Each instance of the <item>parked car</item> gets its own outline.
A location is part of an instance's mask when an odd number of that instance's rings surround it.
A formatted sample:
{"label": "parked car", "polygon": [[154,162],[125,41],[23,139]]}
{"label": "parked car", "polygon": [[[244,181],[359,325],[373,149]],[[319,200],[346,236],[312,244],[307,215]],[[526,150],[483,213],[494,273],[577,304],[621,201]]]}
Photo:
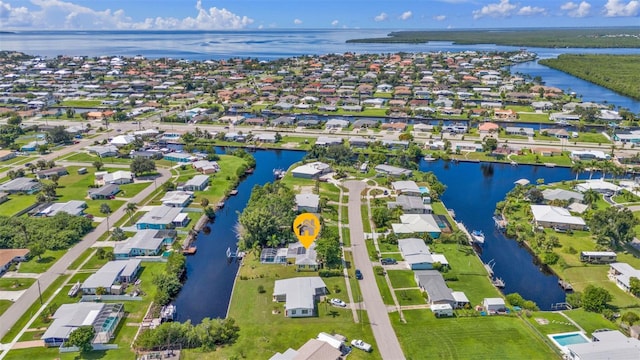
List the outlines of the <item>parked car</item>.
{"label": "parked car", "polygon": [[355,339],[351,341],[351,344],[352,346],[367,352],[369,352],[372,350],[372,346],[362,340]]}
{"label": "parked car", "polygon": [[355,276],[357,280],[359,280],[363,279],[363,276],[360,270],[358,269],[356,269],[355,272]]}
{"label": "parked car", "polygon": [[345,307],[348,305],[345,302],[337,298],[334,298],[330,300],[330,303],[335,306],[341,307]]}
{"label": "parked car", "polygon": [[381,258],[380,261],[382,265],[388,265],[397,264],[397,260],[396,260],[392,258]]}

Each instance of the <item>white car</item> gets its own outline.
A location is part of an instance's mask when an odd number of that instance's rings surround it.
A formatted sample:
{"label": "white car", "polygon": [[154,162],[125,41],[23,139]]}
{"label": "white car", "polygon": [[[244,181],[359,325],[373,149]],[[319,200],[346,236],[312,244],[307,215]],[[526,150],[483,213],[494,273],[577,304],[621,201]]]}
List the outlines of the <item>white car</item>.
{"label": "white car", "polygon": [[348,305],[345,302],[339,299],[335,298],[334,298],[330,300],[330,303],[335,306],[341,307],[345,307]]}
{"label": "white car", "polygon": [[367,352],[369,352],[372,350],[372,346],[362,340],[355,339],[351,341],[351,344],[352,346]]}

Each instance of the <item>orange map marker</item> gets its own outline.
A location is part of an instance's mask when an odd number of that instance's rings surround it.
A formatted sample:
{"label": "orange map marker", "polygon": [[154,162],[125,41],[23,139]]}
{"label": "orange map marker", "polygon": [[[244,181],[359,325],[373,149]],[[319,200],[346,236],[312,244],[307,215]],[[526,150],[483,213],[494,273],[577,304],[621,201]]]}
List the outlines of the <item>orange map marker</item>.
{"label": "orange map marker", "polygon": [[307,249],[311,246],[320,233],[321,225],[318,217],[311,213],[304,213],[297,216],[294,220],[293,225],[293,229],[296,236],[302,245]]}

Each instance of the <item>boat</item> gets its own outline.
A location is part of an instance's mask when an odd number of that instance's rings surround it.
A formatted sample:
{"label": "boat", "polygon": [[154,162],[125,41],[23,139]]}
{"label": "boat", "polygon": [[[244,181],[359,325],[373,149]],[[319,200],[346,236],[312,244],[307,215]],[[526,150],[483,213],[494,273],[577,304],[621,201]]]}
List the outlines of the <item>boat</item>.
{"label": "boat", "polygon": [[275,180],[279,180],[283,178],[284,177],[286,172],[282,169],[275,169],[274,168],[273,173]]}
{"label": "boat", "polygon": [[556,164],[554,163],[544,163],[545,168],[546,167],[548,167],[552,168],[556,166]]}
{"label": "boat", "polygon": [[573,289],[572,285],[568,282],[559,279],[558,282],[559,286],[566,292],[572,292],[573,290]]}
{"label": "boat", "polygon": [[495,279],[492,279],[492,283],[495,287],[500,288],[504,288],[505,286],[505,282],[500,278],[496,277]]}
{"label": "boat", "polygon": [[216,208],[219,209],[223,208],[225,204],[223,201],[221,201],[217,203]]}
{"label": "boat", "polygon": [[236,189],[234,189],[230,191],[229,195],[234,196],[238,194],[238,190]]}
{"label": "boat", "polygon": [[483,244],[485,240],[485,237],[482,231],[478,230],[473,230],[471,234],[471,236],[474,242],[481,244]]}
{"label": "boat", "polygon": [[424,160],[427,161],[434,161],[437,159],[433,157],[434,156],[428,155],[424,157]]}
{"label": "boat", "polygon": [[194,255],[197,251],[197,247],[195,246],[190,246],[190,247],[183,249],[183,254],[186,255]]}
{"label": "boat", "polygon": [[253,174],[255,169],[253,168],[248,168],[250,169],[245,170],[245,174]]}
{"label": "boat", "polygon": [[177,312],[177,308],[174,304],[170,304],[162,307],[160,313],[160,317],[162,322],[173,321],[175,320]]}
{"label": "boat", "polygon": [[73,286],[70,290],[69,289],[68,296],[73,297],[75,297],[78,293],[81,286],[81,283],[78,281],[77,283],[73,285]]}

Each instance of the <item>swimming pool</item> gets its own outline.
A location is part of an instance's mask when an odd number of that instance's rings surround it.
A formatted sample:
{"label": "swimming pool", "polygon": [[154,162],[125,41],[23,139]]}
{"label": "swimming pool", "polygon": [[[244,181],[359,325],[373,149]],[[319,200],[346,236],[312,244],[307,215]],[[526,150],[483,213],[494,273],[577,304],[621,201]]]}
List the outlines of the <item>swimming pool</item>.
{"label": "swimming pool", "polygon": [[551,340],[560,348],[562,349],[567,346],[570,345],[586,343],[591,342],[583,333],[579,332],[572,332],[570,333],[564,333],[554,334],[548,335]]}
{"label": "swimming pool", "polygon": [[105,332],[113,331],[114,330],[114,326],[117,322],[118,318],[114,316],[111,316],[106,319],[102,326],[102,331]]}

